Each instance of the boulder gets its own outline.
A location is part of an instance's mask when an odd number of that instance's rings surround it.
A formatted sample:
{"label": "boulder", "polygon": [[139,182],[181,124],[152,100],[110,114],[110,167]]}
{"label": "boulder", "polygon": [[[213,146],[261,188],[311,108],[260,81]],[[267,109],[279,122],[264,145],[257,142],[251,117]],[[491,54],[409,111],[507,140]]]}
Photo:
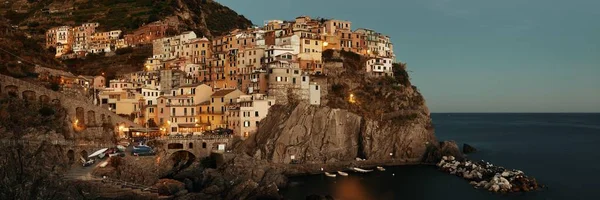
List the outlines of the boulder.
{"label": "boulder", "polygon": [[463,143],[463,153],[466,154],[473,153],[477,151],[477,149],[470,145],[465,143],[464,145]]}
{"label": "boulder", "polygon": [[175,180],[169,179],[160,179],[153,187],[157,188],[160,195],[169,196],[174,195],[181,192],[182,191],[186,190],[185,188],[185,184],[181,182]]}

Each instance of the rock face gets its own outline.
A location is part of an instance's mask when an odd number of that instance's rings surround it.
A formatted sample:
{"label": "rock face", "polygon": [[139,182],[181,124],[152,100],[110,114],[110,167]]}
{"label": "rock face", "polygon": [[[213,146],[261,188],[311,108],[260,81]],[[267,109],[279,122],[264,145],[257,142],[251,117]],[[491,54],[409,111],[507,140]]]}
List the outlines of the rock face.
{"label": "rock face", "polygon": [[153,186],[158,189],[159,194],[167,196],[174,195],[181,192],[181,191],[185,191],[185,184],[175,180],[169,179],[161,179]]}
{"label": "rock face", "polygon": [[470,145],[465,143],[464,145],[463,143],[463,153],[466,154],[473,153],[477,151],[477,149]]}
{"label": "rock face", "polygon": [[307,104],[300,104],[296,107],[290,106],[276,106],[272,108],[268,116],[262,123],[259,132],[265,134],[257,134],[246,140],[247,153],[259,159],[264,159],[274,163],[290,163],[292,158],[303,163],[325,163],[346,160],[352,160],[357,157],[359,146],[359,135],[361,131],[361,117],[345,110],[322,107],[311,106]]}
{"label": "rock face", "polygon": [[440,142],[440,152],[442,156],[452,156],[456,158],[456,160],[462,161],[463,159],[464,161],[464,156],[460,151],[458,146],[455,141],[442,141],[444,142]]}
{"label": "rock face", "polygon": [[389,159],[412,159],[421,158],[426,150],[428,143],[436,141],[432,133],[425,129],[425,127],[418,124],[400,125],[372,120],[367,119],[361,136],[362,146],[364,157],[368,159],[384,160]]}

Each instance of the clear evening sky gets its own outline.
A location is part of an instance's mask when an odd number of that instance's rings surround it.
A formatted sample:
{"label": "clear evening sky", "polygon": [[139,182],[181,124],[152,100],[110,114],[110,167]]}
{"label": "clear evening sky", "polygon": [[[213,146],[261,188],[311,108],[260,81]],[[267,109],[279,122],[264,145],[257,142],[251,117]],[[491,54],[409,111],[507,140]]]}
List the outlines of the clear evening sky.
{"label": "clear evening sky", "polygon": [[264,20],[276,19],[289,20],[301,15],[350,20],[354,29],[362,27],[374,29],[392,37],[398,61],[407,62],[413,84],[424,94],[431,112],[600,112],[600,0],[410,0],[217,0],[253,21],[257,25],[262,25]]}

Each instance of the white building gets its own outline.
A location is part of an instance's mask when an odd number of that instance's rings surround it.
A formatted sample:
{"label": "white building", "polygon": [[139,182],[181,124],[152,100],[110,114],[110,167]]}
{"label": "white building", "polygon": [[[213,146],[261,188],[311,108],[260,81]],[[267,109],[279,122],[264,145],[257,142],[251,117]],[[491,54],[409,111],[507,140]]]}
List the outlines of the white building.
{"label": "white building", "polygon": [[366,71],[372,75],[373,76],[378,76],[376,77],[383,76],[393,76],[392,64],[393,62],[391,58],[372,58],[374,59],[369,59],[366,64]]}
{"label": "white building", "polygon": [[162,92],[160,90],[156,89],[142,88],[142,94],[145,100],[145,104],[148,105],[156,105],[158,97],[162,96]]}

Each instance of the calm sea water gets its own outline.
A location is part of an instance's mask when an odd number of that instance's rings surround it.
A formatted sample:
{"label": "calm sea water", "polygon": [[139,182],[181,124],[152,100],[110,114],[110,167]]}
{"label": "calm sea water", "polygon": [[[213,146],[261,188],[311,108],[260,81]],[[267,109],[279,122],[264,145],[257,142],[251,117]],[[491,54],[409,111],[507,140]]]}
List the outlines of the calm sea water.
{"label": "calm sea water", "polygon": [[526,174],[537,178],[539,182],[548,186],[547,190],[522,194],[493,194],[483,190],[474,189],[463,179],[437,171],[436,167],[410,166],[389,168],[384,172],[375,172],[367,174],[352,174],[348,177],[330,178],[320,175],[290,178],[292,186],[281,192],[288,199],[302,199],[311,194],[331,195],[348,199],[507,199],[600,199],[600,114],[433,114],[432,116],[436,129],[436,135],[439,140],[455,140],[461,147],[464,142],[477,148],[479,152],[468,155],[471,160],[485,160],[501,166],[523,170]]}

